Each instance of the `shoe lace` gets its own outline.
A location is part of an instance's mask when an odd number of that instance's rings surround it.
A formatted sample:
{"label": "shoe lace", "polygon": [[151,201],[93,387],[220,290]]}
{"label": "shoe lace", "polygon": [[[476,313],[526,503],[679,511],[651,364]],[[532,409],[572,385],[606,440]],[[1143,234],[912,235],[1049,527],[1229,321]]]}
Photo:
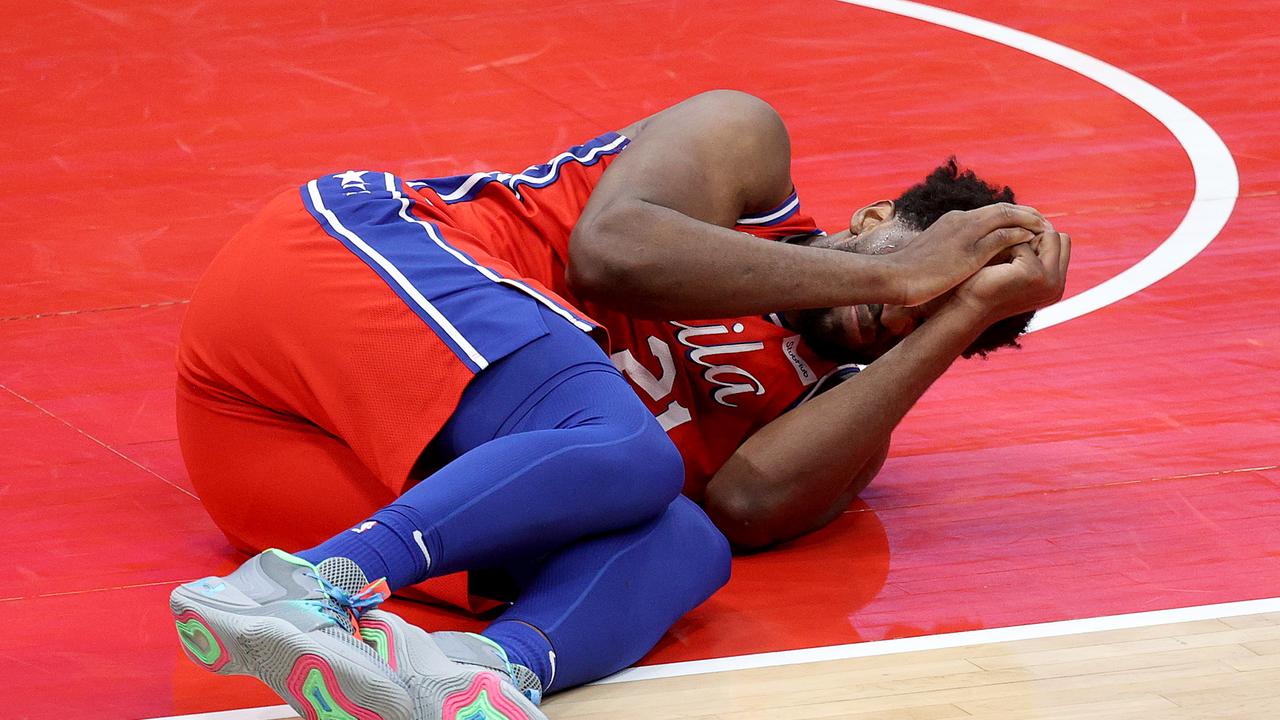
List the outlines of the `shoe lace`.
{"label": "shoe lace", "polygon": [[345,629],[358,637],[359,633],[359,618],[369,611],[377,607],[390,597],[391,593],[384,577],[364,586],[359,592],[352,594],[318,574],[308,572],[308,576],[318,581],[325,597],[318,600],[320,609],[332,618]]}

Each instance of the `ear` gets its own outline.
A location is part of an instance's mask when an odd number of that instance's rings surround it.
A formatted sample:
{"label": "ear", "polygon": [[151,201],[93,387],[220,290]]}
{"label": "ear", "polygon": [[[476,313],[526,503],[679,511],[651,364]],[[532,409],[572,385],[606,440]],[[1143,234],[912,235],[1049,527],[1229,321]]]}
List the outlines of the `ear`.
{"label": "ear", "polygon": [[895,207],[892,200],[881,200],[866,206],[856,211],[850,219],[850,232],[854,236],[867,232],[876,226],[893,218],[895,213]]}

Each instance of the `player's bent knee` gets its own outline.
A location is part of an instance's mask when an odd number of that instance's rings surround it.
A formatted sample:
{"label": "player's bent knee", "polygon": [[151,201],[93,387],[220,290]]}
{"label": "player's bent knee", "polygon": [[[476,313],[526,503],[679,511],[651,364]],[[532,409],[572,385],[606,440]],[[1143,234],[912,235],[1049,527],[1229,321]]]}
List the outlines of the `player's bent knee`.
{"label": "player's bent knee", "polygon": [[685,611],[690,610],[702,603],[728,582],[731,570],[731,550],[729,542],[697,504],[682,495],[672,503],[668,511],[673,521],[679,524],[681,540],[681,562],[686,571],[681,577],[687,578],[690,602]]}
{"label": "player's bent knee", "polygon": [[684,481],[684,462],[679,450],[657,423],[653,422],[648,424],[632,445],[626,462],[630,472],[644,489],[644,493],[648,500],[654,503],[653,511],[655,516],[680,496]]}
{"label": "player's bent knee", "polygon": [[683,488],[684,476],[683,460],[678,450],[650,415],[646,415],[639,424],[633,423],[628,427],[623,423],[612,424],[601,436],[599,428],[593,434],[595,438],[613,438],[604,442],[595,441],[589,454],[581,456],[585,461],[590,456],[590,470],[580,473],[579,491],[590,498],[598,514],[612,517],[619,527],[654,520],[661,516]]}

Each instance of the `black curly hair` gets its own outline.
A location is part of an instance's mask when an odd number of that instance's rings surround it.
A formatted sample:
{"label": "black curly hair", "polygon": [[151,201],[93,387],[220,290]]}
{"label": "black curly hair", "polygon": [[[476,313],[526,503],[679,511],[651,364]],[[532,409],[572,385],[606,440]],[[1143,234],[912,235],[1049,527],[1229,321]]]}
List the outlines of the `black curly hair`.
{"label": "black curly hair", "polygon": [[[998,187],[978,178],[972,170],[961,170],[954,155],[934,170],[923,181],[909,188],[894,201],[896,217],[905,227],[922,232],[947,212],[954,210],[970,210],[1001,202],[1015,203],[1014,193],[1008,186]],[[1020,347],[1017,338],[1025,332],[1035,312],[1029,312],[1000,320],[989,327],[961,354],[966,358],[978,355],[985,358],[990,352],[1002,347]]]}

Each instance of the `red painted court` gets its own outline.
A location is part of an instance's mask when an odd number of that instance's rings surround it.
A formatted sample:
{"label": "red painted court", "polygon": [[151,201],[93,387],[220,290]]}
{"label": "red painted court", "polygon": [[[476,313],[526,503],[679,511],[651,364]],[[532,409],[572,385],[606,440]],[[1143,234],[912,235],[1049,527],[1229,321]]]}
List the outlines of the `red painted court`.
{"label": "red painted court", "polygon": [[[1165,0],[1151,3],[937,0],[933,4],[1055,42],[1139,77],[1186,107],[1225,142],[1238,187],[1216,166],[1196,174],[1191,158],[1211,155],[1210,146],[1185,147],[1155,115],[1097,81],[1046,59],[937,24],[836,0],[646,3],[617,0],[522,3],[444,0],[422,8],[369,4],[76,2],[12,4],[0,29],[4,258],[0,266],[0,512],[0,606],[8,620],[0,644],[0,705],[9,717],[153,717],[280,704],[254,680],[214,678],[187,662],[175,641],[166,598],[177,582],[228,571],[241,562],[205,515],[187,480],[174,434],[174,342],[193,285],[217,248],[273,194],[337,167],[385,168],[410,178],[523,167],[705,89],[732,86],[767,98],[792,129],[797,184],[807,209],[832,231],[864,203],[895,194],[951,154],[1049,214],[1076,242],[1067,297],[1105,282],[1163,245],[1191,212],[1217,207],[1230,217],[1205,248],[1169,276],[1115,303],[1028,336],[1023,350],[957,364],[906,419],[882,476],[834,526],[776,551],[737,560],[731,585],[673,629],[648,664],[1280,596],[1280,198],[1280,43],[1277,7],[1253,0]],[[403,602],[395,608],[433,628],[478,628],[479,620]]]}

